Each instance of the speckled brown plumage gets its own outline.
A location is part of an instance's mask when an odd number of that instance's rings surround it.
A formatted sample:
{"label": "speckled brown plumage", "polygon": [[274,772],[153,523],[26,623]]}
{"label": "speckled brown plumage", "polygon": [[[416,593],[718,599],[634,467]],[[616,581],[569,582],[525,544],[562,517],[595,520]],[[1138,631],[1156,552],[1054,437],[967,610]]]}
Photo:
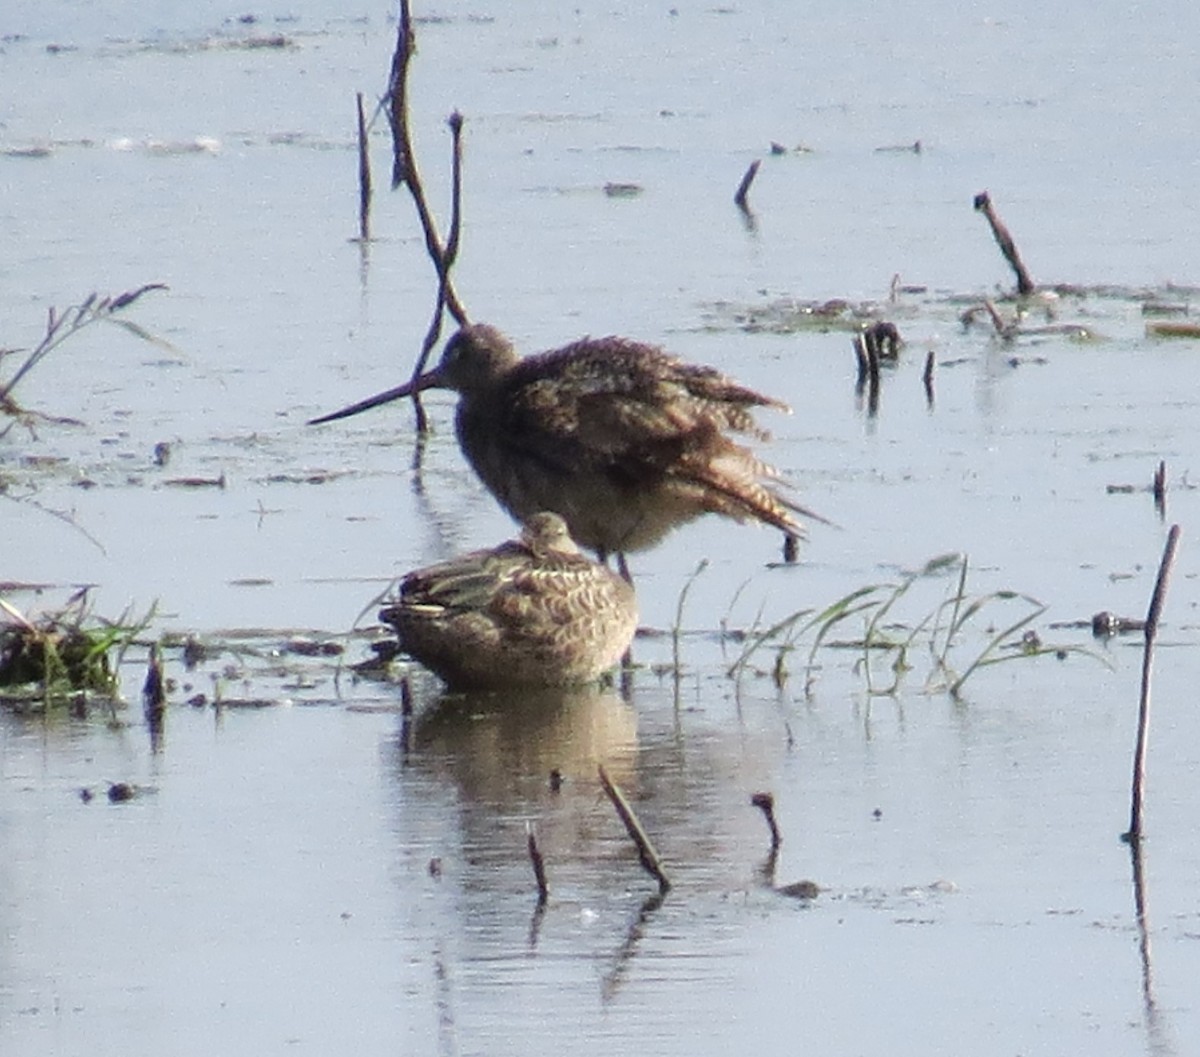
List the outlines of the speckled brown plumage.
{"label": "speckled brown plumage", "polygon": [[379,619],[397,628],[402,648],[455,689],[546,686],[589,682],[614,665],[631,643],[637,624],[636,600],[630,584],[582,554],[569,536],[565,522],[555,514],[540,512],[528,518],[521,538],[407,574],[401,584],[398,601],[381,611]]}
{"label": "speckled brown plumage", "polygon": [[783,496],[775,484],[779,475],[729,434],[763,438],[752,413],[763,406],[787,411],[783,403],[739,385],[713,368],[687,364],[655,347],[616,337],[580,340],[563,348],[522,359],[501,332],[486,324],[465,325],[448,343],[439,365],[420,379],[415,388],[450,388],[460,395],[455,426],[462,449],[487,488],[518,520],[540,510],[553,510],[564,518],[575,541],[604,555],[639,550],[655,545],[673,528],[709,512],[742,521],[757,520],[798,536],[804,529],[794,514],[808,512]]}

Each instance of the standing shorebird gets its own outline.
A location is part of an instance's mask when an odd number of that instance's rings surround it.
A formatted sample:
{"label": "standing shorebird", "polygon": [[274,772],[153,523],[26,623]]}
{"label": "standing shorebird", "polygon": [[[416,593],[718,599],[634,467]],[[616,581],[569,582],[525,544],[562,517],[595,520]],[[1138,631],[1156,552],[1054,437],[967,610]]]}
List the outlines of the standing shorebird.
{"label": "standing shorebird", "polygon": [[581,553],[557,514],[540,512],[527,519],[521,538],[410,573],[401,582],[398,601],[380,612],[380,619],[396,628],[402,648],[455,690],[578,684],[592,681],[615,664],[630,645],[637,625],[636,599],[631,584]]}
{"label": "standing shorebird", "polygon": [[782,495],[775,484],[780,475],[730,434],[766,437],[754,422],[753,409],[767,406],[788,412],[786,404],[739,385],[713,368],[687,364],[656,347],[617,337],[581,340],[562,348],[522,359],[506,336],[487,324],[468,324],[448,341],[439,365],[409,383],[312,421],[325,423],[434,387],[459,393],[456,428],[460,446],[488,490],[518,521],[544,509],[560,514],[577,544],[595,551],[602,561],[615,552],[625,573],[624,553],[652,547],[674,528],[707,513],[773,525],[793,539],[804,531],[795,514],[818,518]]}

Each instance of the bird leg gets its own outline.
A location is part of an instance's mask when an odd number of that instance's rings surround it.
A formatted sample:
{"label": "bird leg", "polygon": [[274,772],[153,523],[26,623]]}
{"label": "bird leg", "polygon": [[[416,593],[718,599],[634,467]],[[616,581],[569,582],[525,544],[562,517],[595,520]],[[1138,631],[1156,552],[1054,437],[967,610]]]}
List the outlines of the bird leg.
{"label": "bird leg", "polygon": [[618,552],[617,557],[617,563],[618,571],[624,580],[628,583],[632,585],[633,583],[631,574],[629,570],[624,552]]}

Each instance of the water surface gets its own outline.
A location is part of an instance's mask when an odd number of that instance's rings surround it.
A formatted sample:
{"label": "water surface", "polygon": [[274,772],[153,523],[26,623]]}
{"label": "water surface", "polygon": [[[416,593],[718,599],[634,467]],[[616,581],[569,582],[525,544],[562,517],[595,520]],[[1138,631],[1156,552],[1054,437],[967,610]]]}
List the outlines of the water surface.
{"label": "water surface", "polygon": [[[679,679],[669,635],[640,638],[631,688],[543,701],[440,701],[435,682],[417,676],[417,717],[405,726],[395,684],[354,678],[377,595],[405,570],[513,532],[455,449],[447,397],[428,401],[435,428],[416,475],[411,412],[403,405],[314,430],[305,421],[405,377],[427,324],[435,285],[406,195],[376,192],[373,243],[357,245],[353,93],[381,90],[395,38],[387,11],[314,4],[245,24],[217,5],[17,4],[0,14],[0,346],[36,346],[49,308],[161,281],[128,315],[166,343],[152,346],[111,325],[88,328],[46,359],[14,394],[27,406],[85,423],[12,428],[0,442],[2,579],[44,586],[4,596],[32,613],[88,583],[97,614],[158,608],[149,634],[193,633],[217,645],[194,672],[168,650],[172,691],[165,740],[155,751],[136,708],[144,651],[131,651],[123,722],[0,715],[0,1028],[8,1054],[224,1051],[505,1053],[724,1052],[1184,1054],[1196,1026],[1198,848],[1194,823],[1196,628],[1194,343],[1147,337],[1147,301],[1195,308],[1195,153],[1181,117],[1195,92],[1192,7],[1162,14],[1070,5],[1024,13],[973,5],[847,6],[815,16],[783,2],[697,9],[628,3],[520,13],[445,3],[422,24],[412,83],[418,151],[436,209],[444,209],[450,110],[466,116],[466,238],[456,280],[471,317],[496,323],[529,351],[610,332],[659,343],[788,400],[767,453],[837,528],[814,526],[797,568],[779,568],[775,533],[704,521],[633,561],[645,627],[681,627]],[[872,696],[853,650],[822,649],[811,696],[804,693],[805,638],[778,687],[765,649],[738,681],[725,674],[744,644],[730,635],[898,577],[946,551],[970,554],[969,594],[1018,590],[1048,605],[1033,626],[1045,642],[1095,650],[981,669],[960,701],[924,688],[933,660],[921,647],[898,695]],[[1140,658],[1136,640],[1097,644],[1071,621],[1144,613],[1168,523],[1184,525],[1158,657],[1145,871],[1149,959],[1142,957],[1124,826]],[[960,313],[1014,284],[971,199],[988,188],[1038,282],[1078,287],[1034,308],[1026,323],[1076,326],[1004,342]],[[854,313],[896,321],[908,344],[872,418],[854,394]],[[627,789],[677,883],[660,903],[594,779],[601,761]],[[954,589],[949,577],[919,581],[892,616],[911,629]],[[957,645],[959,671],[1018,610],[991,604]],[[550,869],[551,899],[539,915],[524,842],[534,822]],[[766,829],[748,797],[774,792],[785,842],[768,878]],[[837,297],[853,305],[834,326],[796,325],[802,309]],[[300,632],[344,645],[342,658],[281,653]],[[763,157],[748,224],[730,198],[753,159]],[[387,182],[389,138],[378,122],[371,142],[378,188]],[[1165,520],[1146,491],[1160,459],[1170,472]],[[805,878],[824,888],[801,903],[771,888]],[[920,382],[926,353],[937,362],[932,407]],[[107,782],[137,785],[129,803],[108,803]],[[606,196],[607,183],[639,184],[635,197]]]}

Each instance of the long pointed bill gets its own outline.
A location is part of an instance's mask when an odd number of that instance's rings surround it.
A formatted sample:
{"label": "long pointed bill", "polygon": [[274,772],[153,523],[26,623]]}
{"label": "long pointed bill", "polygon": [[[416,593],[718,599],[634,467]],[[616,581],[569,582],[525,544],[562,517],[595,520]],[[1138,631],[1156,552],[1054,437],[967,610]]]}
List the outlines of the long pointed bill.
{"label": "long pointed bill", "polygon": [[435,367],[416,379],[370,397],[331,413],[309,420],[308,425],[320,424],[349,417],[390,402],[410,396],[418,392],[431,388],[441,387],[443,384],[440,372]]}

